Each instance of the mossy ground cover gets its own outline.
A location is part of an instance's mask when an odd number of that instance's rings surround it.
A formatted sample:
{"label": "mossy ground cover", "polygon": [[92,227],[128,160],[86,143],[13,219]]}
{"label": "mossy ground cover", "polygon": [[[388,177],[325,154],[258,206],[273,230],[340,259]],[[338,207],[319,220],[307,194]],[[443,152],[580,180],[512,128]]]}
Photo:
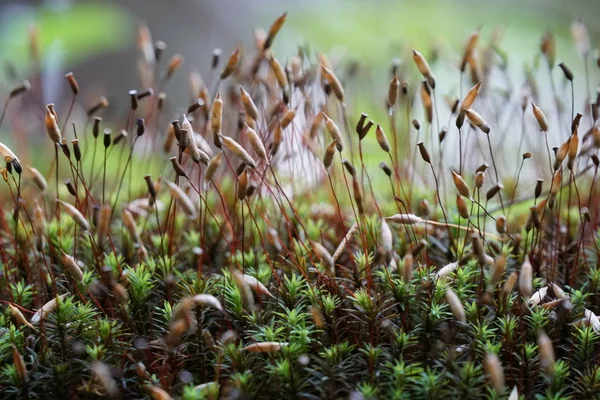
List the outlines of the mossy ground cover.
{"label": "mossy ground cover", "polygon": [[[286,19],[285,13],[266,30],[256,30],[254,46],[213,52],[211,74],[203,79],[189,68],[189,92],[170,99],[164,92],[173,78],[186,73],[184,55],[172,54],[143,25],[139,30],[139,81],[122,90],[119,106],[98,95],[95,102],[82,104],[81,95],[89,84],[68,73],[63,82],[71,97],[41,104],[41,76],[18,79],[7,92],[2,124],[10,124],[13,136],[1,141],[3,187],[0,220],[0,361],[0,389],[4,398],[150,398],[159,399],[274,398],[585,399],[597,397],[600,389],[600,271],[598,265],[597,149],[600,145],[597,96],[590,95],[599,75],[592,42],[583,23],[572,24],[574,54],[559,65],[554,35],[542,32],[524,83],[515,83],[505,71],[510,55],[502,51],[499,33],[484,42],[475,30],[455,56],[457,66],[425,49],[401,49],[402,61],[378,78],[383,87],[377,113],[366,114],[358,94],[361,66],[300,46],[289,59],[278,59],[272,47]],[[46,145],[28,148],[28,136],[47,132]],[[585,63],[585,75],[573,74],[568,64]],[[435,73],[445,65],[458,73],[441,77]],[[588,90],[575,93],[574,79],[584,81]],[[34,30],[30,37],[32,50],[40,39]],[[459,88],[456,94],[440,92],[451,85]]]}

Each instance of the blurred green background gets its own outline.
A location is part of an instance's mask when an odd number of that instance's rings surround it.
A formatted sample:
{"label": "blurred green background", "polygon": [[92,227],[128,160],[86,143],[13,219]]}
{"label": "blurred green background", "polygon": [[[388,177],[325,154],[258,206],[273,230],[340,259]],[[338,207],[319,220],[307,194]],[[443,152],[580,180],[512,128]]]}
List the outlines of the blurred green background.
{"label": "blurred green background", "polygon": [[[28,66],[28,27],[34,22],[39,28],[43,46],[46,74],[55,73],[60,79],[64,70],[74,70],[82,86],[102,82],[109,94],[135,81],[135,57],[136,25],[142,21],[148,24],[155,40],[164,40],[168,46],[168,54],[182,53],[186,59],[184,69],[207,73],[212,49],[219,46],[227,54],[236,43],[252,44],[252,29],[269,25],[273,19],[284,11],[289,11],[286,27],[275,45],[280,57],[293,53],[297,44],[308,43],[314,48],[346,55],[368,64],[374,74],[386,68],[394,57],[400,56],[400,49],[431,47],[459,51],[469,33],[480,25],[484,41],[498,25],[505,28],[502,47],[510,56],[510,68],[516,74],[522,70],[522,64],[531,60],[538,48],[541,32],[550,28],[557,35],[557,57],[568,59],[575,55],[569,31],[570,22],[581,17],[595,38],[598,34],[594,27],[600,27],[600,8],[596,0],[475,0],[401,1],[379,0],[368,1],[362,0],[297,1],[287,0],[155,0],[87,1],[48,0],[44,1],[0,1],[0,61],[11,60],[21,75]],[[171,87],[172,91],[182,90],[187,83],[186,74],[181,74]],[[384,79],[377,84],[386,85]]]}

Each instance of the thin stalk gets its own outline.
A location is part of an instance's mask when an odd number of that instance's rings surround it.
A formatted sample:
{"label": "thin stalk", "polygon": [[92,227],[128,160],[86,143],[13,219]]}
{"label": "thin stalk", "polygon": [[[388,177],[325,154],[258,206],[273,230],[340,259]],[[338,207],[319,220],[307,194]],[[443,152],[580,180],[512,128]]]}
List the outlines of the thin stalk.
{"label": "thin stalk", "polygon": [[456,250],[456,246],[454,242],[448,221],[448,218],[446,212],[442,203],[440,194],[439,183],[438,179],[432,164],[428,163],[429,165],[435,181],[436,187],[436,192],[438,201],[444,217],[445,223],[447,230],[451,247],[454,247]]}
{"label": "thin stalk", "polygon": [[[497,184],[500,184],[497,166],[496,164],[489,134],[486,134],[487,141],[490,154],[495,175],[495,179]],[[498,194],[502,209],[503,213],[505,212],[504,204],[503,201],[501,191],[499,191]]]}

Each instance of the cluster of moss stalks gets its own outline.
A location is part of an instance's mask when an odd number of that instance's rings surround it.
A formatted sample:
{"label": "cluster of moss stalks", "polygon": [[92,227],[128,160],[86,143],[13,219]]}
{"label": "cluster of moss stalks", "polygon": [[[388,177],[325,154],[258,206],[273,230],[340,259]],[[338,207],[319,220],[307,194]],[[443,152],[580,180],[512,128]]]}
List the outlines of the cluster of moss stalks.
{"label": "cluster of moss stalks", "polygon": [[[222,63],[220,50],[213,53],[211,75],[206,82],[190,68],[191,101],[186,93],[168,98],[163,89],[185,69],[180,54],[165,60],[166,44],[153,41],[146,27],[139,29],[139,87],[82,107],[80,86],[72,73],[64,77],[73,97],[43,106],[38,35],[31,31],[32,76],[11,76],[16,88],[6,94],[0,150],[4,159],[0,224],[0,390],[2,399],[95,398],[212,399],[223,398],[590,399],[600,397],[600,283],[596,174],[599,162],[598,100],[589,95],[579,109],[573,90],[574,72],[564,63],[556,65],[553,35],[547,32],[521,87],[497,76],[508,73],[498,33],[481,45],[478,31],[469,36],[458,67],[411,50],[380,83],[388,87],[378,123],[353,107],[354,79],[362,65],[342,60],[334,63],[303,48],[283,63],[270,48],[287,15],[283,14],[266,31],[256,30],[254,50],[237,48]],[[591,68],[592,48],[585,26],[577,21],[571,28],[581,57],[570,64],[585,65],[587,89],[599,71]],[[460,86],[441,103],[433,73],[438,70],[455,71]],[[520,139],[519,158],[507,143],[505,131]],[[508,111],[514,113],[507,129],[500,126]],[[39,131],[50,136],[36,142]],[[447,115],[449,128],[439,123]]]}

